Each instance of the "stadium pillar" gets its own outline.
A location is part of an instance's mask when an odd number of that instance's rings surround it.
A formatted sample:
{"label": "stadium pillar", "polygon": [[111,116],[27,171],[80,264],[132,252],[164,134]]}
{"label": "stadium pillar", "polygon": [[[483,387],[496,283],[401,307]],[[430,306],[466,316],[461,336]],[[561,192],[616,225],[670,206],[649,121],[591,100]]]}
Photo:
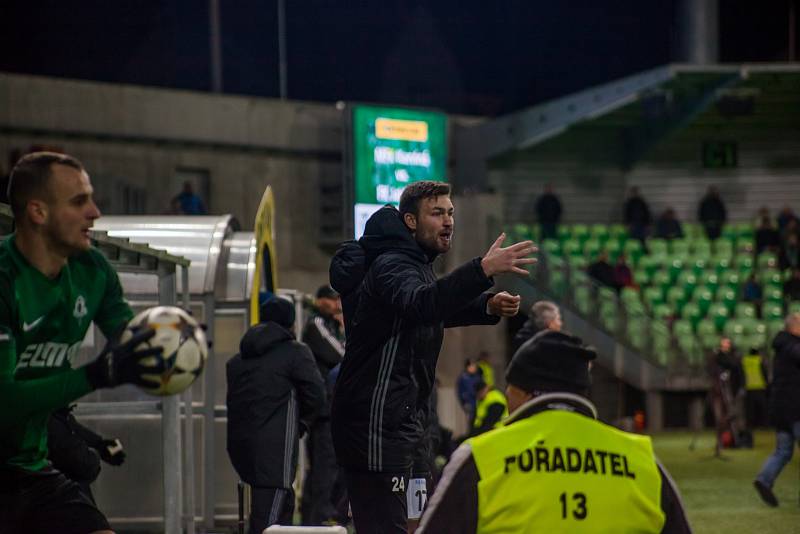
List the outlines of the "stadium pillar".
{"label": "stadium pillar", "polygon": [[646,408],[647,428],[649,432],[657,432],[663,430],[664,426],[663,411],[663,393],[656,391],[648,391],[646,394]]}
{"label": "stadium pillar", "polygon": [[676,59],[681,62],[701,65],[714,64],[719,61],[719,5],[718,0],[679,0],[676,11],[678,36],[677,42]]}

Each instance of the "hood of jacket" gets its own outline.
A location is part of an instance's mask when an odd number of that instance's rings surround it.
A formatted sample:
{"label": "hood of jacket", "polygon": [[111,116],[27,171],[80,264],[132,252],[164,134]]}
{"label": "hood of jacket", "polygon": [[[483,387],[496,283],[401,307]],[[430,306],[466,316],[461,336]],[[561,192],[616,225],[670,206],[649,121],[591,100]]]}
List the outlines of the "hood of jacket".
{"label": "hood of jacket", "polygon": [[787,348],[788,345],[800,343],[800,338],[797,337],[784,330],[779,332],[774,339],[772,345],[774,350],[776,354],[781,351]]}
{"label": "hood of jacket", "polygon": [[277,323],[268,320],[267,322],[253,326],[244,335],[240,343],[240,353],[243,359],[260,357],[264,355],[277,345],[294,339],[294,334]]}
{"label": "hood of jacket", "polygon": [[347,241],[340,246],[331,263],[329,270],[331,286],[344,297],[352,292],[359,286],[372,262],[383,253],[391,251],[405,254],[423,263],[427,263],[431,260],[420,247],[402,220],[399,212],[395,207],[388,205],[375,212],[366,222],[364,235],[357,241]]}

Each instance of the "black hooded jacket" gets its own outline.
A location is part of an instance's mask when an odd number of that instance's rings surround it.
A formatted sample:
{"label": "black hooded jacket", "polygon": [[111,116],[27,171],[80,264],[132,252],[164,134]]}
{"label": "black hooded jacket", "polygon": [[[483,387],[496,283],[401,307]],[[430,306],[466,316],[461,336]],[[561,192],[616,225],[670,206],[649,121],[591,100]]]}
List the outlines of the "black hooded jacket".
{"label": "black hooded jacket", "polygon": [[415,451],[419,448],[427,421],[437,362],[445,327],[479,324],[496,324],[500,318],[486,314],[488,293],[481,293],[492,287],[492,280],[486,277],[477,258],[459,267],[451,273],[437,280],[430,257],[420,248],[395,208],[387,206],[374,213],[367,222],[364,236],[359,241],[344,243],[332,261],[330,270],[331,284],[341,295],[345,320],[346,348],[332,403],[332,424],[334,443],[339,464],[351,470],[379,472],[399,472],[411,467]]}
{"label": "black hooded jacket", "polygon": [[780,331],[773,340],[773,347],[775,354],[769,408],[769,415],[771,423],[779,429],[788,429],[796,422],[800,421],[800,338],[785,331]]}
{"label": "black hooded jacket", "polygon": [[226,364],[228,421],[227,432],[227,449],[232,463],[241,479],[251,485],[261,487],[290,488],[296,468],[298,443],[301,431],[307,430],[322,407],[324,399],[324,389],[321,377],[313,356],[307,346],[295,340],[293,334],[275,322],[267,322],[250,328],[241,340],[240,353],[231,358]]}

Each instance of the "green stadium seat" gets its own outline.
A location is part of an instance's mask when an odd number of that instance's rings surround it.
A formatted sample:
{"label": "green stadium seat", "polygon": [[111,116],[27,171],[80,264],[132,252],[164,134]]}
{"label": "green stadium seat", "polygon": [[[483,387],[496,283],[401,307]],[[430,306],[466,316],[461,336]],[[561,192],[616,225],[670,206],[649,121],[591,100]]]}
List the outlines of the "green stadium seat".
{"label": "green stadium seat", "polygon": [[784,329],[784,319],[770,319],[766,321],[767,327],[767,334],[770,339],[774,338],[775,335]]}
{"label": "green stadium seat", "polygon": [[744,254],[747,255],[752,255],[755,249],[755,241],[751,238],[738,238],[736,242],[736,253],[740,255]]}
{"label": "green stadium seat", "polygon": [[772,302],[783,303],[783,292],[782,287],[778,285],[771,284],[764,287],[763,293],[763,297],[766,302]]}
{"label": "green stadium seat", "polygon": [[582,242],[577,239],[571,238],[563,242],[562,248],[564,256],[574,256],[583,255],[583,251]]}
{"label": "green stadium seat", "polygon": [[591,297],[591,291],[589,287],[583,286],[578,286],[573,289],[573,297],[576,308],[584,315],[589,315],[594,308]]}
{"label": "green stadium seat", "polygon": [[657,286],[650,286],[642,289],[642,299],[649,309],[650,307],[651,311],[655,305],[661,304],[665,302],[664,296],[664,292],[662,288]]}
{"label": "green stadium seat", "polygon": [[730,338],[733,338],[737,336],[741,336],[745,335],[745,331],[744,326],[740,320],[732,319],[725,323],[723,330],[724,335]]}
{"label": "green stadium seat", "polygon": [[733,241],[725,238],[720,238],[715,241],[713,247],[715,257],[726,258],[730,259],[734,254],[734,248]]}
{"label": "green stadium seat", "polygon": [[666,293],[666,302],[675,309],[679,311],[681,310],[688,299],[686,292],[683,287],[679,286],[670,286]]}
{"label": "green stadium seat", "polygon": [[584,285],[591,285],[590,279],[588,275],[585,271],[581,270],[573,270],[570,274],[570,281],[573,286]]}
{"label": "green stadium seat", "polygon": [[738,302],[735,307],[735,316],[737,319],[754,318],[756,317],[756,310],[754,304],[747,302]]}
{"label": "green stadium seat", "polygon": [[686,262],[685,256],[675,255],[667,259],[666,267],[668,270],[671,279],[673,283],[675,282],[682,271],[684,270]]}
{"label": "green stadium seat", "polygon": [[[609,259],[612,263],[615,262],[622,252],[622,247],[619,241],[615,240],[609,240],[604,242],[603,249],[608,253]],[[631,265],[629,262],[629,266]]]}
{"label": "green stadium seat", "polygon": [[559,241],[551,239],[545,239],[541,244],[542,249],[549,255],[560,256],[561,254],[561,246]]}
{"label": "green stadium seat", "polygon": [[626,287],[621,290],[620,294],[620,298],[623,303],[637,302],[641,302],[641,295],[639,291],[634,288],[630,287]]}
{"label": "green stadium seat", "polygon": [[685,336],[677,338],[679,348],[682,350],[688,362],[692,365],[698,365],[702,364],[702,349],[694,336]]}
{"label": "green stadium seat", "polygon": [[[759,331],[759,327],[762,323],[754,318],[744,318],[742,319],[738,319],[738,321],[742,326],[746,335],[751,335],[756,333]],[[761,330],[765,333],[765,328]]]}
{"label": "green stadium seat", "polygon": [[792,314],[795,313],[800,313],[800,301],[792,301],[788,303],[788,313]]}
{"label": "green stadium seat", "polygon": [[513,234],[516,236],[517,240],[533,240],[534,237],[531,231],[532,227],[526,224],[515,224],[512,229]]}
{"label": "green stadium seat", "polygon": [[640,259],[644,253],[641,242],[637,240],[632,239],[628,239],[625,243],[623,247],[623,251],[628,258],[631,263],[635,265],[638,265]]}
{"label": "green stadium seat", "polygon": [[778,270],[773,268],[766,268],[761,273],[761,282],[763,286],[772,285],[782,286],[783,282],[783,277],[782,272]]}
{"label": "green stadium seat", "polygon": [[646,269],[651,276],[653,276],[655,272],[662,268],[662,266],[666,264],[668,258],[664,255],[652,255],[648,255],[642,256],[639,262],[639,267]]}
{"label": "green stadium seat", "polygon": [[612,315],[616,317],[620,316],[617,304],[615,301],[605,300],[599,302],[599,313],[601,317],[608,315]]}
{"label": "green stadium seat", "polygon": [[614,333],[618,332],[619,326],[619,317],[617,312],[605,314],[601,313],[600,317],[600,321],[604,328],[608,331]]}
{"label": "green stadium seat", "polygon": [[609,225],[609,238],[621,242],[628,238],[628,232],[624,225],[618,223]]}
{"label": "green stadium seat", "polygon": [[598,299],[601,301],[616,301],[617,297],[616,291],[610,288],[606,287],[599,287],[597,291]]}
{"label": "green stadium seat", "polygon": [[778,258],[774,253],[770,252],[764,251],[758,257],[756,261],[756,265],[759,270],[768,269],[778,269]]}
{"label": "green stadium seat", "polygon": [[683,307],[681,311],[681,317],[686,320],[691,321],[694,326],[703,318],[703,313],[700,307],[697,303],[691,302],[687,302]]}
{"label": "green stadium seat", "polygon": [[627,323],[627,336],[632,346],[636,349],[643,350],[647,344],[648,331],[647,326],[647,322],[643,319],[629,319]]}
{"label": "green stadium seat", "polygon": [[727,307],[729,311],[733,310],[738,299],[737,292],[732,288],[728,286],[723,286],[718,287],[716,294],[716,301],[723,304]]}
{"label": "green stadium seat", "polygon": [[547,259],[549,270],[553,271],[554,270],[558,270],[563,271],[566,267],[566,263],[563,257],[557,256],[548,255]]}
{"label": "green stadium seat", "polygon": [[695,325],[691,321],[687,320],[676,320],[673,324],[673,331],[674,335],[679,338],[687,336],[693,336],[695,332]]}
{"label": "green stadium seat", "polygon": [[557,231],[558,239],[562,243],[568,240],[572,237],[572,230],[571,226],[563,224],[559,226]]}
{"label": "green stadium seat", "polygon": [[653,309],[652,313],[655,318],[659,320],[664,320],[670,318],[674,315],[674,311],[672,307],[667,304],[657,304]]}
{"label": "green stadium seat", "polygon": [[667,240],[658,238],[652,238],[647,241],[647,247],[649,254],[659,256],[665,256],[669,253]]}
{"label": "green stadium seat", "polygon": [[645,286],[649,284],[651,279],[650,275],[646,269],[641,268],[637,268],[633,274],[633,281],[640,286]]}
{"label": "green stadium seat", "polygon": [[718,329],[716,323],[711,319],[706,319],[700,320],[697,326],[697,335],[718,335]]}
{"label": "green stadium seat", "polygon": [[591,261],[595,260],[599,254],[600,251],[603,250],[603,245],[601,241],[592,238],[586,241],[583,245],[583,252],[584,256]]}
{"label": "green stadium seat", "polygon": [[664,270],[659,270],[652,275],[651,282],[651,286],[659,288],[662,292],[667,290],[672,284],[668,271]]}
{"label": "green stadium seat", "polygon": [[549,276],[549,282],[550,288],[556,296],[560,297],[564,297],[566,293],[567,287],[567,283],[566,278],[563,272],[559,271],[550,271]]}
{"label": "green stadium seat", "polygon": [[588,260],[584,256],[580,255],[576,255],[574,256],[567,256],[567,261],[573,271],[577,270],[584,271],[586,270],[589,264]]}
{"label": "green stadium seat", "polygon": [[749,222],[743,222],[736,224],[737,239],[746,238],[754,238],[755,232],[753,225]]}
{"label": "green stadium seat", "polygon": [[571,234],[572,239],[577,239],[582,243],[588,240],[590,236],[589,229],[588,225],[584,224],[573,224]]}
{"label": "green stadium seat", "polygon": [[[753,270],[754,266],[753,258],[748,254],[738,254],[735,258],[734,262],[734,266],[743,276],[745,272],[749,272]],[[742,278],[746,280],[746,277]]]}
{"label": "green stadium seat", "polygon": [[626,315],[630,318],[640,318],[646,316],[646,309],[641,301],[632,301],[628,302],[623,302],[623,306],[625,309]]}
{"label": "green stadium seat", "polygon": [[705,236],[705,231],[703,227],[698,223],[690,222],[686,222],[681,224],[682,225],[686,238],[692,240],[701,238]]}
{"label": "green stadium seat", "polygon": [[738,238],[738,234],[737,230],[735,226],[731,224],[725,224],[722,229],[721,236],[726,239],[734,241]]}
{"label": "green stadium seat", "polygon": [[742,279],[740,273],[735,270],[729,269],[720,273],[720,282],[721,284],[729,287],[735,291],[738,292]]}
{"label": "green stadium seat", "polygon": [[690,252],[690,241],[686,239],[674,239],[669,242],[670,253],[674,255],[688,256]]}
{"label": "green stadium seat", "polygon": [[609,240],[609,227],[606,225],[597,223],[590,226],[590,238],[595,239],[604,243]]}
{"label": "green stadium seat", "polygon": [[727,270],[731,268],[732,264],[732,259],[728,257],[713,256],[709,261],[709,268],[715,270],[718,275]]}
{"label": "green stadium seat", "polygon": [[692,268],[697,275],[698,275],[708,268],[711,262],[710,255],[693,255],[690,259],[688,266]]}
{"label": "green stadium seat", "polygon": [[703,271],[698,277],[698,283],[714,291],[715,291],[719,285],[719,278],[715,270],[709,270]]}
{"label": "green stadium seat", "polygon": [[768,336],[764,333],[757,333],[748,337],[748,343],[745,349],[757,348],[760,352],[767,348],[768,342]]}
{"label": "green stadium seat", "polygon": [[701,347],[706,350],[712,350],[718,347],[720,338],[720,335],[716,333],[709,333],[698,336],[700,341]]}
{"label": "green stadium seat", "polygon": [[711,242],[706,239],[698,239],[693,241],[692,242],[691,247],[693,255],[707,258],[712,256],[712,251]]}
{"label": "green stadium seat", "polygon": [[683,288],[687,295],[692,293],[694,289],[697,285],[697,277],[692,270],[684,270],[678,277],[676,284]]}
{"label": "green stadium seat", "polygon": [[713,321],[716,327],[717,331],[721,331],[731,315],[731,311],[725,304],[719,303],[715,303],[708,309],[708,318]]}
{"label": "green stadium seat", "polygon": [[702,315],[705,315],[710,307],[714,299],[712,289],[704,286],[697,286],[692,294],[692,300],[700,307]]}

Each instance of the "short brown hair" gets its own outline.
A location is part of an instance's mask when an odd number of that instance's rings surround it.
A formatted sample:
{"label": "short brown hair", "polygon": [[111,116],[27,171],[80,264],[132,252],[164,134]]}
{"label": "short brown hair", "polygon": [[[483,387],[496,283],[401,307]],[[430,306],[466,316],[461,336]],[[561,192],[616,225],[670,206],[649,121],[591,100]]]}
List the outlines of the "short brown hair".
{"label": "short brown hair", "polygon": [[80,161],[69,155],[51,152],[35,152],[26,155],[19,160],[11,171],[6,194],[15,218],[18,222],[24,214],[28,202],[36,196],[46,194],[46,189],[49,180],[52,175],[52,164],[59,164],[68,166],[82,172],[84,168]]}
{"label": "short brown hair", "polygon": [[401,216],[404,216],[407,212],[419,216],[419,204],[422,199],[450,195],[451,191],[450,184],[442,182],[430,181],[420,181],[412,183],[405,187],[401,195],[399,209]]}

